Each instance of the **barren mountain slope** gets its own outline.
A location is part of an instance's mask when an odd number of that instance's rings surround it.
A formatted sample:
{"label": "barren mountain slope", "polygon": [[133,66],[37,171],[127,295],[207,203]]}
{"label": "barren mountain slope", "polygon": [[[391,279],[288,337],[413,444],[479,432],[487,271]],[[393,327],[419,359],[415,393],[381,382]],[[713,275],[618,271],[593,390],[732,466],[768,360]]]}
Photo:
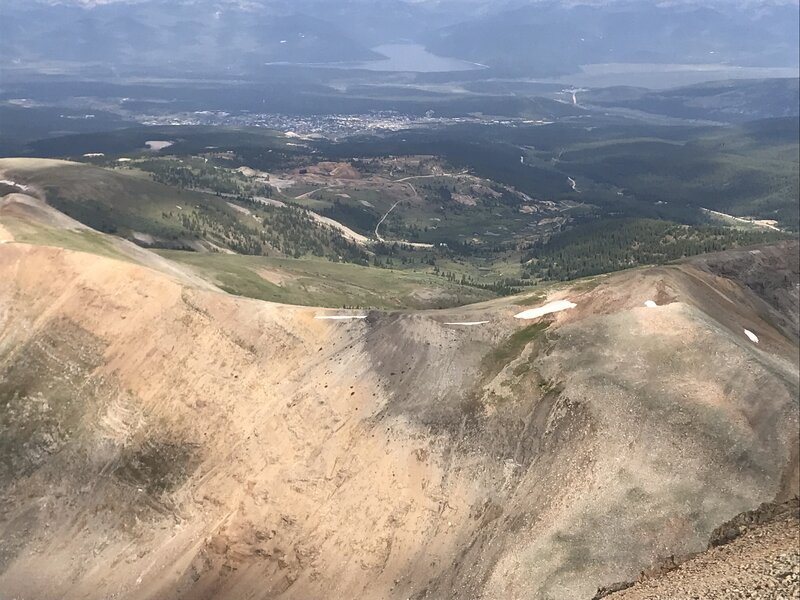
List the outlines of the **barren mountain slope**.
{"label": "barren mountain slope", "polygon": [[[184,284],[140,265],[58,248],[6,242],[0,246],[0,583],[3,598],[36,599],[358,598],[566,599],[591,596],[599,585],[633,578],[660,557],[701,550],[716,525],[764,501],[797,493],[798,345],[778,318],[795,319],[785,306],[699,263],[631,271],[555,291],[547,300],[570,299],[578,307],[530,323],[511,318],[524,308],[497,301],[456,310],[418,313],[373,313],[361,321],[314,320],[319,311],[242,299]],[[772,282],[790,302],[798,302],[797,244],[787,244],[741,260],[784,261],[788,279]],[[444,323],[485,320],[485,325],[463,326]],[[744,328],[759,336],[758,345],[747,339]]]}
{"label": "barren mountain slope", "polygon": [[755,510],[744,512],[714,531],[707,551],[684,557],[670,557],[659,572],[642,573],[638,581],[618,584],[611,589],[621,590],[610,594],[610,589],[600,590],[593,600],[604,598],[611,600],[687,600],[695,598],[714,600],[730,600],[743,597],[759,599],[796,598],[800,593],[800,499],[796,498],[782,503],[765,503]]}

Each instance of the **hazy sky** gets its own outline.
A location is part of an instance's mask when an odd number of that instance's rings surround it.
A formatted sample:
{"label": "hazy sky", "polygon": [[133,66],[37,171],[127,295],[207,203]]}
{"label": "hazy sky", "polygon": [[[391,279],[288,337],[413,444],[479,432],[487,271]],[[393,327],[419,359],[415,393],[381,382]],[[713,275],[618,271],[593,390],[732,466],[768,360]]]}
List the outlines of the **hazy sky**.
{"label": "hazy sky", "polygon": [[[798,5],[800,0],[636,0],[640,2],[663,5],[676,4],[715,5],[725,4],[734,5],[750,5],[779,4]],[[431,5],[458,4],[485,5],[489,7],[505,4],[521,5],[542,2],[551,3],[555,0],[491,0],[393,0],[397,3],[422,4]],[[255,7],[259,5],[275,4],[277,0],[169,0],[173,2],[219,5],[230,4],[245,7]],[[45,2],[53,4],[68,4],[86,6],[95,6],[114,3],[135,3],[162,2],[166,0],[37,0],[41,2]],[[628,2],[632,0],[556,0],[566,5],[584,4],[600,5],[623,2]],[[26,4],[32,0],[6,0],[2,3]],[[329,4],[345,3],[341,0],[318,0],[322,4]],[[368,3],[374,0],[345,0],[349,4],[360,2]]]}

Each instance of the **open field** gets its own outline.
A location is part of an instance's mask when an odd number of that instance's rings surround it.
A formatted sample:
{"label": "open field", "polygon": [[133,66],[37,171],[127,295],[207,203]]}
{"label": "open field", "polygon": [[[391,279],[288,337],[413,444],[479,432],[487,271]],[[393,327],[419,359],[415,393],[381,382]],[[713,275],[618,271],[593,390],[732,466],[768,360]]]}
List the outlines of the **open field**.
{"label": "open field", "polygon": [[201,255],[194,253],[174,251],[160,251],[161,255],[173,261],[190,266],[203,276],[230,293],[265,300],[290,304],[330,307],[347,307],[394,309],[416,309],[443,308],[473,303],[495,297],[491,292],[449,282],[445,278],[419,272],[369,267],[311,259],[304,260],[217,254]]}

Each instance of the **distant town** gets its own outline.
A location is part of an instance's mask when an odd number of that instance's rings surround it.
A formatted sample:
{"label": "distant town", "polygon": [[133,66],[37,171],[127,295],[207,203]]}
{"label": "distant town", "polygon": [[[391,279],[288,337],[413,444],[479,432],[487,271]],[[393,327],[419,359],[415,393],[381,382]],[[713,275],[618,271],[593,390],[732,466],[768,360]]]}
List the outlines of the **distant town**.
{"label": "distant town", "polygon": [[408,115],[390,111],[348,115],[338,114],[302,116],[268,113],[255,113],[245,112],[234,114],[223,111],[195,111],[157,115],[132,115],[133,119],[142,124],[163,126],[174,125],[248,127],[259,127],[297,134],[298,138],[329,138],[333,139],[364,133],[378,133],[382,131],[398,131],[406,129],[436,127],[467,123],[477,123],[501,125],[525,124],[530,125],[542,125],[552,122],[545,120],[494,118],[483,116],[455,117],[438,117],[431,111],[423,117]]}

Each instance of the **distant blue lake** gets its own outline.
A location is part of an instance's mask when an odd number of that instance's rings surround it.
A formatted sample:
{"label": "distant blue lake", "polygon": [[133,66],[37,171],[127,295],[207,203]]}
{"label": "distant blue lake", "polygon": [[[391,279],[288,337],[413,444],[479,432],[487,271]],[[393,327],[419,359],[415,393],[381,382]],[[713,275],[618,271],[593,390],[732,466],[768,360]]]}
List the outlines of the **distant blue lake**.
{"label": "distant blue lake", "polygon": [[354,69],[385,72],[412,72],[423,73],[467,71],[487,68],[486,66],[458,59],[440,56],[427,51],[423,45],[408,43],[384,44],[371,49],[386,58],[376,60],[352,62],[306,63],[283,61],[268,62],[264,65],[289,65],[301,67],[345,69]]}
{"label": "distant blue lake", "polygon": [[387,57],[383,60],[366,61],[352,65],[354,67],[374,71],[398,72],[403,71],[426,73],[435,72],[442,72],[465,71],[486,68],[482,65],[452,58],[439,56],[428,51],[422,45],[416,44],[403,43],[401,44],[386,44],[371,49],[374,51]]}

